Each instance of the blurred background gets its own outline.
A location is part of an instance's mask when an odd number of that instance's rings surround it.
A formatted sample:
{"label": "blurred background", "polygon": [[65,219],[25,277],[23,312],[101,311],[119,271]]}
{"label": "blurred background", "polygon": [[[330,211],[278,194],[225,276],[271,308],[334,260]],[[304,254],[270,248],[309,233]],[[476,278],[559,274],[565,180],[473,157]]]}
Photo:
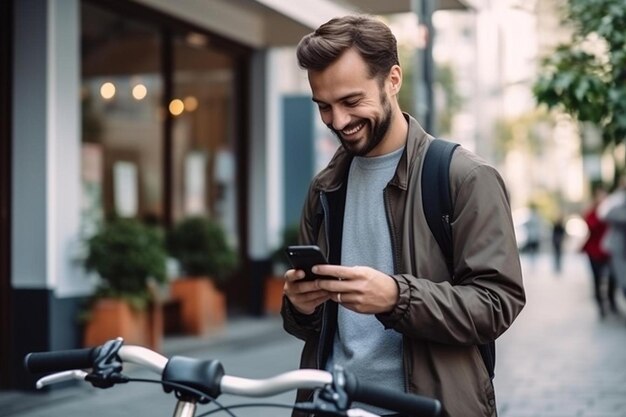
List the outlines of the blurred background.
{"label": "blurred background", "polygon": [[[614,188],[625,166],[626,88],[624,84],[626,13],[621,0],[387,0],[3,0],[0,7],[0,390],[33,390],[33,378],[21,370],[21,359],[26,352],[79,347],[100,342],[92,328],[98,300],[116,298],[132,301],[130,312],[148,311],[130,334],[146,334],[135,342],[160,348],[183,336],[203,341],[248,318],[276,320],[284,262],[280,249],[292,241],[306,190],[311,177],[326,164],[339,144],[322,123],[312,102],[305,72],[298,68],[293,50],[301,37],[336,15],[370,12],[387,22],[397,36],[404,78],[400,104],[434,135],[461,143],[498,168],[507,183],[521,256],[529,247],[529,223],[538,221],[539,253],[551,257],[554,223],[564,226],[563,253],[580,261],[579,249],[589,233],[581,215],[590,206],[595,183]],[[197,295],[207,321],[190,323],[191,304],[182,293],[191,276],[201,276],[201,288],[215,285],[218,295]],[[585,302],[592,303],[590,274],[585,263],[563,269],[579,275]],[[525,270],[527,280],[537,273],[558,274],[539,262],[538,268]],[[215,266],[197,262],[194,251],[220,259]],[[139,229],[106,229],[119,222]],[[222,312],[207,312],[206,304],[222,306]],[[118,320],[106,309],[108,322]]]}

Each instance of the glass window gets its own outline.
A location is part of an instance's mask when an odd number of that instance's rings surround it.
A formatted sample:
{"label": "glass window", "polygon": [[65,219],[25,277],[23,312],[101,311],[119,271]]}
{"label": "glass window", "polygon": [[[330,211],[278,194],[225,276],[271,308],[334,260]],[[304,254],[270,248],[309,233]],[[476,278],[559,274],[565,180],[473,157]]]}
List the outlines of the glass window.
{"label": "glass window", "polygon": [[155,222],[163,222],[163,127],[161,109],[163,83],[160,68],[161,57],[160,34],[155,28],[83,2],[81,6],[82,102],[82,173],[83,195],[82,220],[83,232],[88,235],[102,218],[111,216],[136,217]]}
{"label": "glass window", "polygon": [[173,209],[175,221],[190,215],[206,215],[218,220],[224,227],[231,242],[236,245],[237,231],[236,222],[237,218],[235,144],[233,129],[234,63],[231,57],[211,47],[210,37],[197,33],[189,33],[175,36],[173,46],[174,67],[173,72],[173,98],[168,109],[174,116],[172,137],[173,159],[173,188],[174,200]]}
{"label": "glass window", "polygon": [[[82,1],[81,21],[82,87],[82,172],[83,195],[82,224],[84,234],[88,236],[102,219],[114,216],[135,217],[167,226],[191,215],[206,215],[221,222],[233,246],[239,244],[235,133],[233,117],[235,104],[237,56],[242,51],[229,49],[223,41],[172,23],[171,27],[151,21],[148,15],[141,21],[138,13],[127,14]],[[165,56],[171,56],[171,62],[162,62]]]}

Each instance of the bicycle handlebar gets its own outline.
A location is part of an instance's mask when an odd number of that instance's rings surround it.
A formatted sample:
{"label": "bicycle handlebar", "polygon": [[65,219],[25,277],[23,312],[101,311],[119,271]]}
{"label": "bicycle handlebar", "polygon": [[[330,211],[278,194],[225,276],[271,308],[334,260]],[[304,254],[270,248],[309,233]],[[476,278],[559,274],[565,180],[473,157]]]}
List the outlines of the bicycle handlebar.
{"label": "bicycle handlebar", "polygon": [[[304,369],[283,373],[267,379],[251,379],[225,375],[219,361],[204,361],[183,357],[173,357],[169,359],[149,349],[138,346],[121,346],[116,354],[122,362],[132,363],[144,366],[161,375],[164,382],[175,382],[198,390],[215,398],[221,393],[252,397],[264,397],[278,394],[295,389],[311,389],[322,388],[333,383],[333,374],[322,370]],[[439,401],[426,397],[392,390],[361,382],[352,374],[346,372],[345,391],[351,401],[356,401],[391,410],[398,413],[416,416],[433,417],[438,416],[441,409]],[[59,372],[93,367],[95,358],[99,356],[102,347],[48,352],[29,353],[24,360],[25,367],[30,373],[51,372]],[[56,382],[54,378],[49,378],[50,383]]]}
{"label": "bicycle handlebar", "polygon": [[[70,370],[92,368],[94,364],[94,360],[98,357],[101,351],[101,347],[64,350],[45,352],[35,352],[27,354],[24,360],[24,365],[28,372],[33,373],[45,373],[60,372]],[[120,348],[118,355],[123,362],[138,364],[148,368],[155,372],[160,374],[168,362],[167,358],[149,349],[139,346],[128,345]]]}
{"label": "bicycle handlebar", "polygon": [[360,382],[352,373],[346,373],[346,391],[352,400],[395,411],[404,415],[431,416],[431,417],[438,416],[441,410],[441,406],[438,400],[430,398],[381,387],[371,384]]}
{"label": "bicycle handlebar", "polygon": [[67,350],[47,352],[41,352],[29,353],[24,360],[24,365],[28,372],[33,373],[40,373],[59,372],[67,370],[82,369],[91,368],[99,351],[99,347],[90,348]]}

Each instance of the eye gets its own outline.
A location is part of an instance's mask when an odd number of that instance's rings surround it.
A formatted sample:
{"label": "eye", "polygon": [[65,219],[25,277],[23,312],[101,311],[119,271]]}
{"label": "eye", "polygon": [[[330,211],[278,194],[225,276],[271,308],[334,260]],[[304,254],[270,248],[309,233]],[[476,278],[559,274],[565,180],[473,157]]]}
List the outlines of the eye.
{"label": "eye", "polygon": [[343,103],[348,107],[354,107],[358,105],[359,104],[359,100],[348,100]]}
{"label": "eye", "polygon": [[320,112],[325,112],[330,110],[330,106],[326,104],[324,104],[318,103],[318,108]]}

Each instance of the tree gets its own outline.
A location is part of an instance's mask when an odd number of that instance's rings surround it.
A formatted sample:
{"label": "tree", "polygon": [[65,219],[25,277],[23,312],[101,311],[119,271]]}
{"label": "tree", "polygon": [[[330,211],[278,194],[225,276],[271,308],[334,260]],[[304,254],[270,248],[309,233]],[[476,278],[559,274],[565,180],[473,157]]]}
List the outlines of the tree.
{"label": "tree", "polygon": [[560,108],[580,122],[590,122],[601,129],[604,148],[614,146],[623,142],[626,138],[626,11],[623,0],[567,0],[563,22],[574,30],[571,42],[559,45],[555,48],[554,52],[541,62],[540,75],[533,87],[533,92],[538,102],[546,105],[550,108]]}
{"label": "tree", "polygon": [[[454,70],[450,64],[444,63],[437,63],[435,69],[434,89],[440,94],[438,96],[442,102],[435,115],[436,119],[435,133],[439,136],[449,134],[451,130],[453,117],[461,110],[463,103],[463,99],[458,91],[456,78]],[[400,107],[411,114],[416,115],[414,95],[416,93],[413,89],[413,79],[415,75],[415,65],[403,65],[403,87],[400,91],[399,98]],[[399,45],[399,54],[400,62],[405,62],[410,63],[413,58],[414,50],[413,46]]]}
{"label": "tree", "polygon": [[450,134],[452,129],[452,124],[454,116],[460,111],[463,105],[463,99],[457,90],[457,83],[454,69],[448,64],[443,63],[436,66],[435,81],[435,89],[440,92],[440,96],[443,102],[438,109],[437,120],[437,131],[437,135]]}

